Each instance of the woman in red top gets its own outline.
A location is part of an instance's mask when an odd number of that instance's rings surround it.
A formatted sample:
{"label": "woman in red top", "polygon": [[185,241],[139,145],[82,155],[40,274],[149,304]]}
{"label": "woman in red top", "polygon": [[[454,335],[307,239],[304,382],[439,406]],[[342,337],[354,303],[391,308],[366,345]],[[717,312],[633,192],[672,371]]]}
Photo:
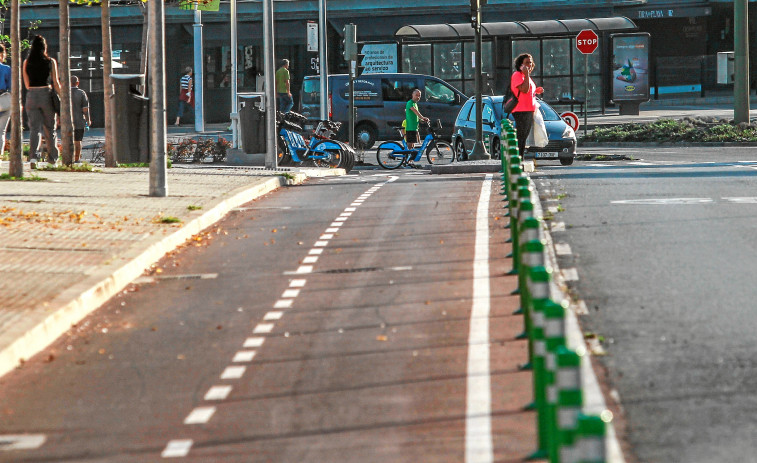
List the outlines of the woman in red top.
{"label": "woman in red top", "polygon": [[520,55],[515,59],[513,69],[517,70],[512,75],[510,84],[512,92],[518,99],[518,103],[512,113],[515,122],[519,149],[521,156],[524,154],[526,140],[533,126],[533,114],[536,109],[536,101],[535,94],[543,94],[543,88],[536,86],[530,76],[535,66],[532,56],[524,53]]}

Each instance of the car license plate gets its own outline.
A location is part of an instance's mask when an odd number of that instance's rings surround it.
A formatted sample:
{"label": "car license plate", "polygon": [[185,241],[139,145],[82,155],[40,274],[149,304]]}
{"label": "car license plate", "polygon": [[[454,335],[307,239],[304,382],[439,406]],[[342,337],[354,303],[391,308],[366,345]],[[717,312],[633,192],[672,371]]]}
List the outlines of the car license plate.
{"label": "car license plate", "polygon": [[551,152],[536,152],[534,155],[535,158],[548,158],[557,157],[557,153]]}

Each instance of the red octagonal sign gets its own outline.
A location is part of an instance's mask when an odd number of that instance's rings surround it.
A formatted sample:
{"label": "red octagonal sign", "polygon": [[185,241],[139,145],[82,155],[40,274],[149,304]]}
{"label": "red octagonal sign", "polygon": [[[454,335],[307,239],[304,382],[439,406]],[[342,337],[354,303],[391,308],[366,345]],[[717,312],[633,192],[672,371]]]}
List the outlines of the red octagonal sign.
{"label": "red octagonal sign", "polygon": [[592,30],[583,30],[576,36],[576,48],[583,54],[591,54],[597,49],[598,45],[598,37],[596,33]]}

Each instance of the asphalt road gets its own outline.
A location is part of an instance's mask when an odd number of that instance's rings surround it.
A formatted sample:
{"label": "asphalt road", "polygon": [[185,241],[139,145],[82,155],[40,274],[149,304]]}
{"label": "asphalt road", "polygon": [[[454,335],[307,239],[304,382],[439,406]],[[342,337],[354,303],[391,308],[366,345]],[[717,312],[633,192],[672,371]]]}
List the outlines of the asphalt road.
{"label": "asphalt road", "polygon": [[556,223],[564,223],[564,231],[553,231],[554,242],[569,245],[572,252],[559,258],[561,268],[577,268],[578,280],[571,283],[590,313],[580,318],[585,331],[601,336],[608,355],[599,360],[607,369],[606,386],[617,391],[626,423],[625,439],[630,448],[629,460],[653,463],[699,463],[755,461],[757,390],[754,386],[757,369],[754,329],[757,324],[757,313],[754,309],[754,276],[757,271],[757,248],[754,231],[757,227],[757,160],[754,148],[696,148],[624,149],[592,148],[581,152],[630,155],[637,160],[616,162],[579,162],[568,168],[541,163],[536,178],[540,193],[550,197]]}
{"label": "asphalt road", "polygon": [[[481,442],[466,440],[466,426],[487,417],[492,436],[494,461],[516,461],[534,450],[534,414],[520,410],[530,399],[530,374],[516,368],[526,357],[526,343],[514,340],[523,322],[511,314],[517,306],[505,242],[498,183],[485,196],[483,236],[489,236],[488,276],[491,304],[490,315],[473,317],[491,324],[486,337],[470,340],[470,320],[477,303],[474,254],[477,229],[477,206],[486,182],[484,175],[432,176],[422,171],[404,170],[390,178],[385,171],[365,170],[348,177],[322,179],[278,191],[234,211],[226,219],[156,265],[149,273],[22,367],[0,379],[0,437],[19,434],[44,436],[44,445],[26,450],[0,449],[0,462],[155,462],[169,458],[200,462],[463,462],[466,449],[480,450]],[[485,379],[493,392],[488,409],[472,408],[465,392]],[[470,349],[486,348],[491,359],[482,370],[469,368]]]}

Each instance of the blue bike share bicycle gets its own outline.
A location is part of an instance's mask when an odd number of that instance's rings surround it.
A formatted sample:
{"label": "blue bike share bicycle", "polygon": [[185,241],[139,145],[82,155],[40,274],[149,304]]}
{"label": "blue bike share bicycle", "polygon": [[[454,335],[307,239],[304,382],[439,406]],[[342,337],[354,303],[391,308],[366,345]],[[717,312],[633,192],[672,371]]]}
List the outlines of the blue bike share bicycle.
{"label": "blue bike share bicycle", "polygon": [[277,148],[278,165],[286,166],[310,163],[318,167],[343,168],[348,171],[354,167],[354,151],[350,146],[331,138],[338,130],[341,124],[333,121],[319,121],[318,125],[313,134],[309,134],[310,138],[307,142],[300,132],[303,132],[302,125],[307,121],[306,117],[294,112],[285,113],[277,113],[278,143]]}
{"label": "blue bike share bicycle", "polygon": [[[394,169],[408,165],[412,162],[419,162],[424,153],[427,159],[430,164],[439,165],[449,164],[455,160],[454,152],[450,144],[443,141],[437,140],[434,130],[430,123],[427,123],[428,129],[428,133],[420,147],[410,149],[403,138],[401,142],[391,141],[381,143],[377,149],[377,160],[380,166],[386,169]],[[441,128],[441,121],[437,120],[437,128]],[[402,127],[395,127],[401,135]]]}

